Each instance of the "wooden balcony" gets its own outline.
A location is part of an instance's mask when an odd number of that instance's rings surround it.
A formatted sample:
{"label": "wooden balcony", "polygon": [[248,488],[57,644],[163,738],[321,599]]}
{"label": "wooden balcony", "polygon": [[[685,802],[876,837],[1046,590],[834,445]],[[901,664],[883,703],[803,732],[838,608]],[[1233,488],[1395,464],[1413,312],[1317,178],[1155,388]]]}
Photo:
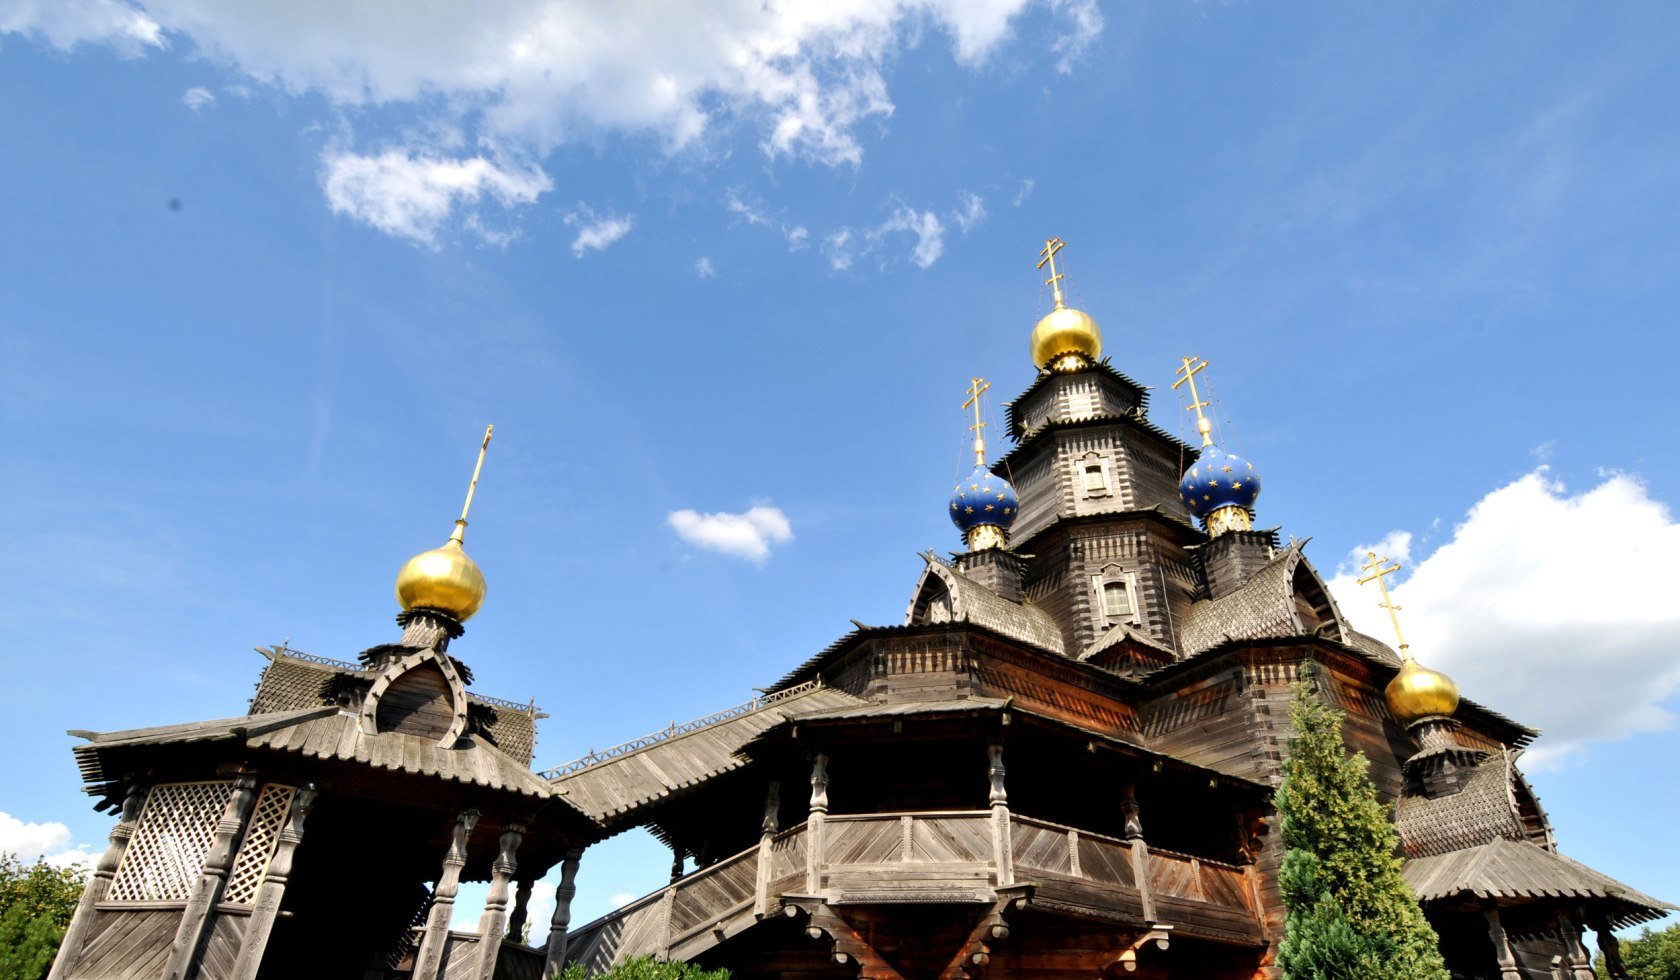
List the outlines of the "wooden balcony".
{"label": "wooden balcony", "polygon": [[820,816],[673,883],[573,932],[567,957],[594,972],[637,955],[689,960],[769,915],[799,915],[821,905],[954,904],[996,905],[1002,896],[1017,895],[1035,909],[1143,928],[1169,927],[1173,935],[1247,946],[1263,944],[1250,868],[1150,848],[1145,845],[996,810]]}

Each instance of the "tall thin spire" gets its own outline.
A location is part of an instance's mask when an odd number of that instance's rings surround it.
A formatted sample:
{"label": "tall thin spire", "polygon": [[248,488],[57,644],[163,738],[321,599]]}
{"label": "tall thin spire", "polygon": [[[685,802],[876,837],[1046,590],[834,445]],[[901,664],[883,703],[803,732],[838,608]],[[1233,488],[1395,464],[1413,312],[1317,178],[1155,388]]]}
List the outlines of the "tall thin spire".
{"label": "tall thin spire", "polygon": [[1368,552],[1368,562],[1360,568],[1372,573],[1356,580],[1358,584],[1362,585],[1375,580],[1381,592],[1382,600],[1378,607],[1388,611],[1398,643],[1398,649],[1404,661],[1411,660],[1397,614],[1400,608],[1392,602],[1392,597],[1386,585],[1386,576],[1399,571],[1401,566],[1397,561],[1384,567],[1384,564],[1391,560],[1386,557],[1380,558],[1374,552]]}
{"label": "tall thin spire", "polygon": [[962,407],[966,409],[972,406],[974,413],[974,423],[968,428],[975,433],[973,445],[976,467],[983,467],[986,461],[985,450],[984,430],[986,423],[982,420],[981,395],[991,387],[986,379],[976,377],[971,379],[971,384],[965,393],[969,396]]}
{"label": "tall thin spire", "polygon": [[1182,366],[1175,372],[1184,376],[1173,383],[1172,389],[1176,390],[1182,385],[1189,383],[1191,402],[1187,409],[1195,412],[1197,416],[1197,425],[1202,437],[1202,445],[1206,447],[1214,444],[1211,434],[1211,422],[1202,410],[1210,406],[1210,402],[1200,400],[1193,376],[1209,366],[1209,362],[1204,358],[1193,356],[1182,357]]}
{"label": "tall thin spire", "polygon": [[455,523],[455,528],[450,537],[457,545],[464,544],[464,531],[468,522],[468,517],[486,454],[488,445],[491,440],[493,432],[493,425],[487,425],[481,446],[460,516]]}

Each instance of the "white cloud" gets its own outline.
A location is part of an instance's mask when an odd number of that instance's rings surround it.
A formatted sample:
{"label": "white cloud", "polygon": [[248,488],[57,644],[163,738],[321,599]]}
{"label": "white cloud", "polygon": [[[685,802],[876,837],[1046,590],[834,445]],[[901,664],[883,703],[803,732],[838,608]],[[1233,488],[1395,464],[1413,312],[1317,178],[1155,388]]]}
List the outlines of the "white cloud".
{"label": "white cloud", "polygon": [[1019,207],[1030,197],[1034,190],[1036,185],[1035,180],[1029,177],[1023,179],[1017,193],[1012,202],[1013,207]]}
{"label": "white cloud", "polygon": [[808,247],[809,231],[803,225],[785,229],[784,234],[790,251],[800,251]]}
{"label": "white cloud", "polygon": [[462,159],[447,159],[393,149],[375,157],[332,151],[325,156],[322,183],[333,212],[353,217],[380,230],[424,244],[435,244],[440,231],[456,206],[474,206],[487,195],[508,207],[532,202],[542,193],[552,189],[552,183],[542,171],[507,169],[481,156]]}
{"label": "white cloud", "polygon": [[39,858],[45,858],[48,863],[61,867],[73,864],[92,864],[95,858],[82,846],[72,847],[72,835],[67,825],[57,822],[35,823],[22,821],[0,810],[0,853],[13,853],[26,863],[32,863]]}
{"label": "white cloud", "polygon": [[[1676,722],[1668,703],[1680,685],[1676,636],[1680,634],[1680,603],[1674,602],[1669,563],[1680,550],[1680,526],[1637,478],[1611,473],[1590,491],[1571,495],[1543,467],[1485,496],[1453,530],[1451,539],[1411,566],[1394,592],[1412,654],[1421,662],[1451,674],[1466,696],[1547,732],[1529,758],[1550,765],[1583,752],[1591,743],[1670,728]],[[1343,611],[1361,631],[1393,642],[1386,613],[1377,608],[1376,585],[1353,585],[1368,549],[1405,561],[1415,543],[1409,532],[1391,532],[1380,545],[1356,549],[1331,584]]]}
{"label": "white cloud", "polygon": [[957,224],[963,233],[967,234],[972,228],[983,222],[987,215],[983,200],[977,195],[967,191],[959,192],[959,208],[952,213],[952,218]]}
{"label": "white cloud", "polygon": [[698,278],[705,279],[715,276],[715,270],[708,257],[702,256],[695,263],[696,274]]}
{"label": "white cloud", "polygon": [[628,892],[618,892],[610,896],[609,901],[615,907],[621,907],[635,900],[638,896]]}
{"label": "white cloud", "polygon": [[1073,31],[1059,37],[1052,45],[1052,50],[1060,56],[1057,65],[1058,73],[1067,74],[1071,72],[1073,63],[1079,60],[1105,28],[1105,22],[1096,0],[1051,0],[1051,7],[1065,14],[1072,23]]}
{"label": "white cloud", "polygon": [[63,51],[85,43],[108,44],[127,54],[140,54],[147,48],[163,48],[164,41],[159,23],[143,11],[122,0],[8,0],[0,4],[0,34],[13,33],[34,35]]}
{"label": "white cloud", "polygon": [[740,514],[723,512],[703,514],[691,509],[672,511],[666,521],[683,540],[698,547],[714,550],[729,556],[744,558],[761,565],[768,559],[773,546],[788,543],[793,537],[790,522],[779,508],[759,504]]}
{"label": "white cloud", "polygon": [[772,222],[764,211],[761,205],[751,204],[744,201],[736,194],[731,191],[726,200],[726,207],[731,213],[736,215],[751,225],[769,226]]}
{"label": "white cloud", "polygon": [[565,224],[578,228],[578,232],[570,246],[574,256],[580,259],[589,251],[603,250],[628,234],[633,228],[633,215],[620,216],[611,214],[599,217],[587,206],[580,204],[577,210],[567,215],[565,219]]}
{"label": "white cloud", "polygon": [[906,232],[914,234],[917,239],[911,253],[911,260],[918,266],[926,270],[942,256],[944,227],[939,218],[930,211],[919,212],[909,207],[899,207],[889,219],[871,233],[871,237],[878,239],[890,234]]}
{"label": "white cloud", "polygon": [[853,234],[850,229],[843,228],[826,237],[822,246],[822,252],[828,259],[833,270],[844,271],[850,267],[855,257],[853,246]]}
{"label": "white cloud", "polygon": [[197,112],[215,103],[216,97],[214,93],[203,87],[192,87],[185,91],[182,98],[183,103],[193,111]]}

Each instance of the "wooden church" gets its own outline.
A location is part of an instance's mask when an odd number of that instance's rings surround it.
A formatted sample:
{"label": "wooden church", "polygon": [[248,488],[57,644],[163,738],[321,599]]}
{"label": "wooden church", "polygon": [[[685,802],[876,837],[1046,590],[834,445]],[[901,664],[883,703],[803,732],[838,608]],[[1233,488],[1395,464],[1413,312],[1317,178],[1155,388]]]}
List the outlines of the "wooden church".
{"label": "wooden church", "polygon": [[[470,667],[451,648],[484,599],[485,579],[464,550],[465,508],[448,543],[413,558],[398,575],[401,637],[340,661],[273,647],[246,714],[131,731],[72,733],[87,792],[118,820],[52,969],[51,978],[527,980],[578,963],[593,973],[640,954],[729,968],[734,977],[827,980],[919,978],[1271,977],[1284,917],[1276,877],[1283,856],[1270,805],[1285,749],[1289,687],[1306,672],[1347,718],[1346,743],[1367,756],[1379,791],[1393,801],[1408,877],[1458,978],[1592,978],[1583,928],[1596,932],[1613,976],[1624,976],[1612,932],[1673,908],[1567,858],[1515,761],[1537,732],[1459,695],[1449,678],[1350,628],[1302,547],[1253,524],[1260,479],[1253,464],[1218,445],[1195,384],[1207,362],[1186,357],[1178,373],[1200,422],[1201,446],[1184,444],[1148,419],[1148,391],[1104,360],[1097,322],[1064,304],[1055,239],[1042,252],[1055,304],[1030,335],[1038,378],[1006,408],[1010,451],[988,464],[975,381],[975,466],[949,500],[967,550],[948,559],[926,553],[901,623],[859,627],[789,671],[755,700],[541,773],[531,768],[538,709],[473,692]],[[644,826],[674,849],[671,884],[575,929],[569,903],[590,844]],[[562,878],[545,944],[528,946],[527,902],[536,883],[558,865]],[[449,928],[460,882],[489,881],[488,899],[476,932]],[[1380,589],[1393,566],[1374,554],[1368,571]]]}

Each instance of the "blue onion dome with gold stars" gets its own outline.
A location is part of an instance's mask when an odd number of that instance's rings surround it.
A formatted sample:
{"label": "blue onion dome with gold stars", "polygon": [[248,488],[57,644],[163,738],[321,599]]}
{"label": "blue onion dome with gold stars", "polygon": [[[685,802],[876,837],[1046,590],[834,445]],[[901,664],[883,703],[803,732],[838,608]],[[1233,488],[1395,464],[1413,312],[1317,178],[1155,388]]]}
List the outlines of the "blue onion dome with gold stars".
{"label": "blue onion dome with gold stars", "polygon": [[955,486],[949,507],[950,518],[966,537],[974,528],[990,525],[1005,531],[1014,523],[1019,507],[1017,491],[1009,482],[991,472],[984,465],[977,465],[971,473]]}
{"label": "blue onion dome with gold stars", "polygon": [[1182,500],[1194,517],[1206,521],[1213,515],[1228,508],[1239,508],[1246,514],[1251,512],[1261,488],[1260,475],[1252,463],[1215,445],[1208,445],[1201,448],[1199,460],[1181,477],[1179,487]]}

